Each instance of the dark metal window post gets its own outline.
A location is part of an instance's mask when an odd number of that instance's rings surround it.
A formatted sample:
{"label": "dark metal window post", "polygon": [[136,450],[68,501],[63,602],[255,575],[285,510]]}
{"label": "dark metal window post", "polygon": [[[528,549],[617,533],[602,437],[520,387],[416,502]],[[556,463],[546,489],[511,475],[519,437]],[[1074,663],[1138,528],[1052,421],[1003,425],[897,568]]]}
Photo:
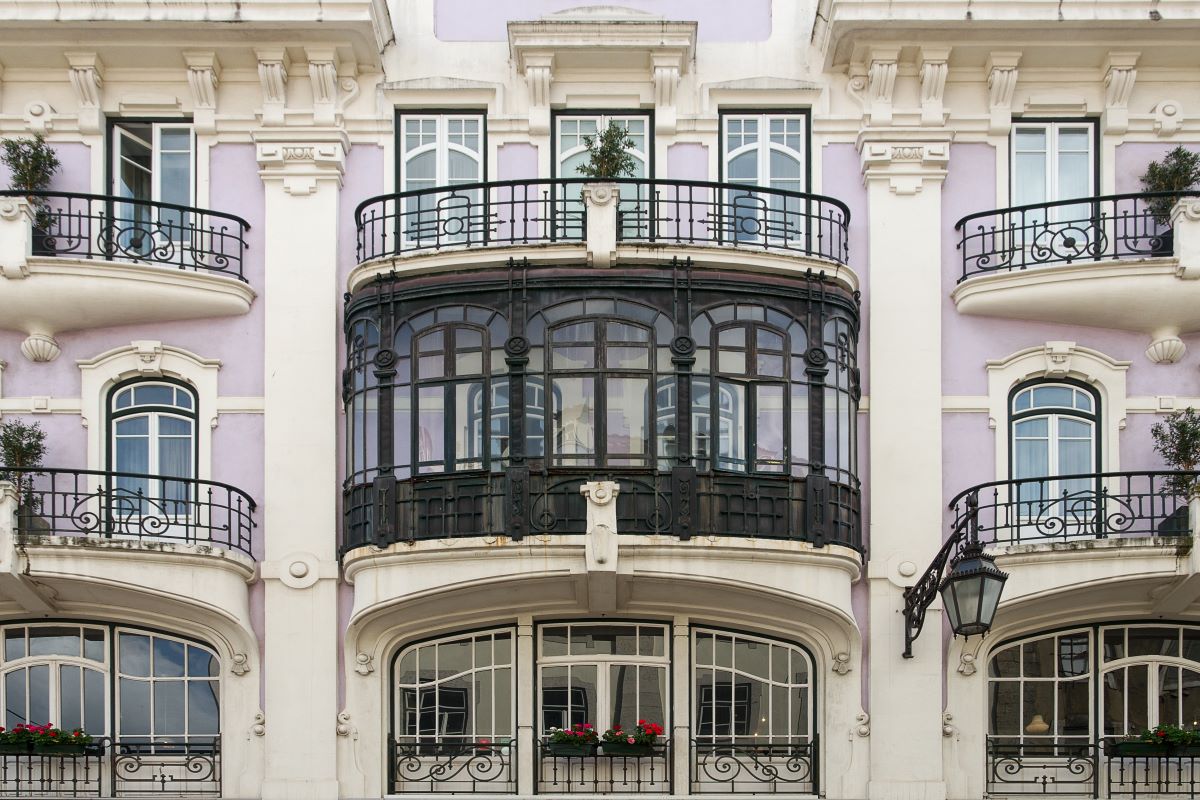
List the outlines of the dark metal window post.
{"label": "dark metal window post", "polygon": [[[922,631],[926,612],[939,591],[943,594],[954,633],[965,636],[985,634],[990,628],[1008,575],[997,568],[992,557],[985,553],[978,539],[978,493],[974,492],[967,497],[967,511],[917,583],[904,590],[905,648],[902,654],[904,658],[912,658],[912,644]],[[950,570],[943,581],[942,574],[949,562]]]}

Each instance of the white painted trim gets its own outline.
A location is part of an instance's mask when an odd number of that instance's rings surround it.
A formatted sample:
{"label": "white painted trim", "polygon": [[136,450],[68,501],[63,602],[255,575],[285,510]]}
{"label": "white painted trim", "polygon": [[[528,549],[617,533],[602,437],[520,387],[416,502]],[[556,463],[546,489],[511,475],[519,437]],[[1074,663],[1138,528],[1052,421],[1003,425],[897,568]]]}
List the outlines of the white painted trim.
{"label": "white painted trim", "polygon": [[148,379],[170,377],[187,383],[196,395],[198,418],[196,441],[198,460],[197,478],[204,480],[211,479],[212,453],[211,428],[216,424],[218,410],[217,375],[221,361],[202,357],[184,349],[163,344],[156,341],[133,341],[130,345],[115,348],[94,358],[77,361],[81,374],[81,420],[87,431],[87,469],[104,470],[108,443],[104,441],[109,390],[119,382],[134,378]]}
{"label": "white painted trim", "polygon": [[1068,342],[1048,342],[1043,345],[1025,348],[1003,359],[987,361],[988,385],[988,411],[995,434],[995,478],[1002,481],[1008,477],[1009,434],[1008,429],[1009,393],[1019,383],[1033,379],[1059,380],[1069,378],[1081,381],[1095,388],[1100,396],[1100,430],[1102,451],[1098,466],[1100,471],[1116,471],[1120,469],[1119,448],[1120,429],[1124,429],[1128,407],[1126,392],[1126,373],[1131,362],[1116,360],[1099,351]]}

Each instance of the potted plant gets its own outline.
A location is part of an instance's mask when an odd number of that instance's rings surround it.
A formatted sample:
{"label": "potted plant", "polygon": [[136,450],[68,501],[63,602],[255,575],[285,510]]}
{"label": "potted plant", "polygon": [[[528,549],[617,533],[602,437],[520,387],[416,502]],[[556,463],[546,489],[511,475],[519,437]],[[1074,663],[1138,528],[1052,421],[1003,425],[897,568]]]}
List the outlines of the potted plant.
{"label": "potted plant", "polygon": [[47,527],[44,521],[36,517],[41,505],[41,497],[34,492],[33,478],[39,474],[46,451],[45,441],[46,435],[37,422],[28,424],[16,419],[0,424],[0,481],[13,482],[18,494],[18,528],[24,531],[40,526]]}
{"label": "potted plant", "polygon": [[1151,756],[1160,757],[1172,755],[1175,746],[1181,746],[1192,733],[1173,725],[1159,725],[1136,736],[1132,735],[1108,742],[1107,751],[1109,756],[1118,757]]}
{"label": "potted plant", "polygon": [[81,755],[93,741],[93,737],[78,727],[68,732],[47,723],[43,725],[29,724],[18,724],[10,730],[0,729],[0,753],[25,753],[32,752],[63,755]]}
{"label": "potted plant", "polygon": [[570,729],[551,728],[546,746],[547,750],[553,755],[569,757],[583,757],[590,756],[595,754],[598,738],[596,731],[590,723],[576,723]]}
{"label": "potted plant", "polygon": [[[1200,416],[1191,406],[1181,411],[1174,412],[1163,421],[1153,425],[1151,430],[1155,448],[1169,469],[1182,473],[1194,473],[1200,463]],[[1189,499],[1200,490],[1200,480],[1193,474],[1170,475],[1163,488],[1173,494]],[[1175,513],[1188,511],[1185,506]]]}
{"label": "potted plant", "polygon": [[588,161],[577,166],[577,172],[594,180],[601,180],[633,176],[638,163],[629,151],[635,146],[626,129],[613,120],[605,129],[594,136],[584,135],[583,142],[588,154]]}
{"label": "potted plant", "polygon": [[[17,192],[39,192],[47,189],[61,165],[54,149],[46,143],[42,134],[38,133],[32,137],[5,139],[0,150],[0,160],[11,172],[10,189]],[[45,199],[37,195],[28,195],[28,199],[34,209],[33,239],[32,250],[35,255],[50,254],[54,249],[50,246],[50,231],[53,218]]]}
{"label": "potted plant", "polygon": [[637,724],[633,731],[623,731],[621,724],[616,724],[602,735],[603,745],[603,751],[605,755],[615,755],[641,757],[650,755],[658,736],[662,735],[664,730],[662,726],[642,719]]}
{"label": "potted plant", "polygon": [[1153,161],[1148,164],[1145,172],[1140,179],[1146,192],[1173,194],[1151,198],[1146,201],[1147,209],[1161,230],[1157,237],[1157,244],[1154,248],[1154,255],[1172,255],[1174,233],[1170,226],[1171,210],[1180,199],[1180,193],[1194,188],[1200,181],[1200,153],[1193,153],[1181,146],[1177,146],[1163,157],[1162,161]]}

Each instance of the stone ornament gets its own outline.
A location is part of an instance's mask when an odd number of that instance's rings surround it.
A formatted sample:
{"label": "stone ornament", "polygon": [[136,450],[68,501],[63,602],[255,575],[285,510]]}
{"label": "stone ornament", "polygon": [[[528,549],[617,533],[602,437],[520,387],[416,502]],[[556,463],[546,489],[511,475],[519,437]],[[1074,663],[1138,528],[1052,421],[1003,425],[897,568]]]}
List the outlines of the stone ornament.
{"label": "stone ornament", "polygon": [[832,671],[839,675],[847,675],[852,669],[850,662],[850,654],[843,651],[835,654],[833,660]]}
{"label": "stone ornament", "polygon": [[28,336],[22,343],[20,347],[22,354],[30,361],[36,363],[47,363],[56,359],[61,354],[61,348],[55,339],[47,334],[35,333]]}
{"label": "stone ornament", "polygon": [[343,711],[337,715],[337,723],[335,727],[335,732],[338,737],[349,737],[356,736],[358,730],[351,723],[351,716],[349,712]]}
{"label": "stone ornament", "polygon": [[977,670],[976,661],[976,657],[974,654],[965,652],[960,655],[960,663],[957,668],[958,672],[966,677],[969,677],[975,674]]}
{"label": "stone ornament", "polygon": [[233,653],[230,671],[237,676],[242,676],[250,672],[250,667],[247,655],[243,653]]}
{"label": "stone ornament", "polygon": [[853,729],[855,735],[862,738],[869,737],[871,732],[870,725],[870,715],[864,712],[855,715],[856,726]]}
{"label": "stone ornament", "polygon": [[265,714],[261,711],[255,714],[253,723],[250,729],[250,731],[253,735],[261,737],[265,735]]}
{"label": "stone ornament", "polygon": [[374,671],[373,660],[373,656],[367,653],[360,652],[356,654],[354,671],[362,676],[366,676],[370,674]]}

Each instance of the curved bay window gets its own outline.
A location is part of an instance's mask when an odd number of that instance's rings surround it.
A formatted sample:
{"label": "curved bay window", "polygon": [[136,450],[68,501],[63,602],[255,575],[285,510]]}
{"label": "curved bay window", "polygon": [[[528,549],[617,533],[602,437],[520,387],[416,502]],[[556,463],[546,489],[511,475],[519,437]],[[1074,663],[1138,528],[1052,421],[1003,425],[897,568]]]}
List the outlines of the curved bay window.
{"label": "curved bay window", "polygon": [[347,418],[346,549],[368,544],[450,536],[580,534],[586,529],[586,504],[578,488],[589,480],[618,480],[618,531],[625,534],[761,536],[858,545],[858,487],[855,464],[858,375],[856,365],[857,309],[854,300],[812,276],[764,291],[754,284],[695,287],[678,269],[670,282],[608,276],[570,300],[561,280],[535,281],[514,271],[507,280],[462,287],[460,305],[447,305],[435,288],[382,284],[365,289],[347,305],[347,368],[343,382]]}

